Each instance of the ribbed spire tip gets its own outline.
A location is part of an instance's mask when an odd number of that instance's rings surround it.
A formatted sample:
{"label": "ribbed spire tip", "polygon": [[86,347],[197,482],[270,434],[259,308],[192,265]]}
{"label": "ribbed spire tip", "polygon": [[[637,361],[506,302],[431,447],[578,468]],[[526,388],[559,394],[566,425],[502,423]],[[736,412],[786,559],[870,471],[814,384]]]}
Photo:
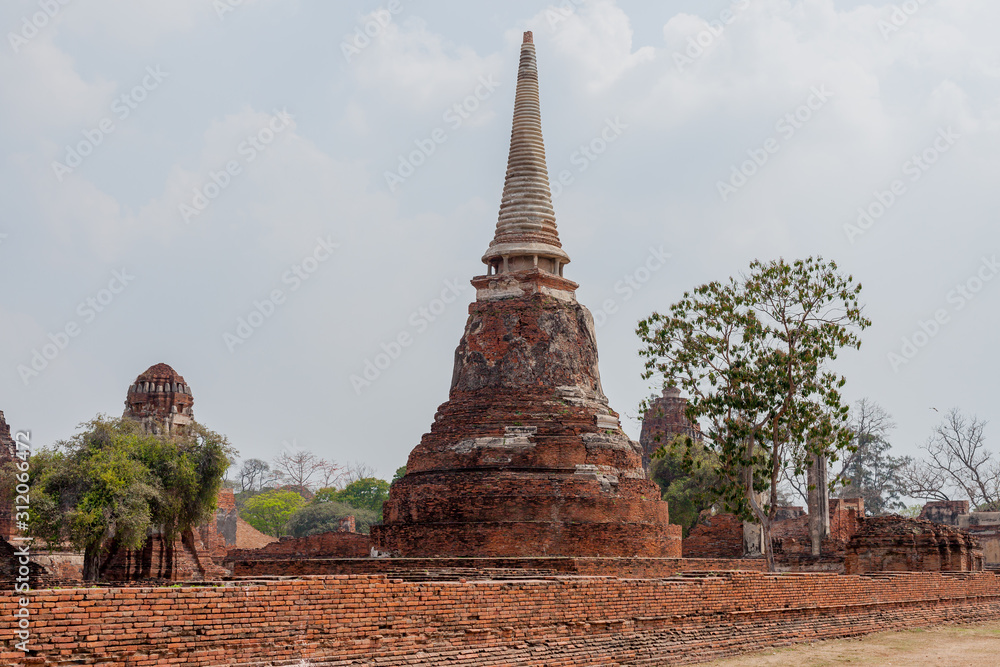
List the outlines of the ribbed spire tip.
{"label": "ribbed spire tip", "polygon": [[533,44],[533,34],[530,30],[523,33],[523,44]]}

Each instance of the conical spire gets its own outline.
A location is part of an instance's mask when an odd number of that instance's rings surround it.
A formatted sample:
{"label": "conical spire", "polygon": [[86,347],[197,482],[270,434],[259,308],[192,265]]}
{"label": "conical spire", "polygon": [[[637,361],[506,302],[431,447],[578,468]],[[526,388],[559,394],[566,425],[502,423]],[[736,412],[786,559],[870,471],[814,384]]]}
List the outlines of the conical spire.
{"label": "conical spire", "polygon": [[570,262],[568,255],[562,250],[558,235],[548,178],[541,124],[536,56],[531,32],[525,32],[520,57],[508,166],[496,234],[483,260],[496,274],[535,267],[557,274],[561,274],[561,266]]}

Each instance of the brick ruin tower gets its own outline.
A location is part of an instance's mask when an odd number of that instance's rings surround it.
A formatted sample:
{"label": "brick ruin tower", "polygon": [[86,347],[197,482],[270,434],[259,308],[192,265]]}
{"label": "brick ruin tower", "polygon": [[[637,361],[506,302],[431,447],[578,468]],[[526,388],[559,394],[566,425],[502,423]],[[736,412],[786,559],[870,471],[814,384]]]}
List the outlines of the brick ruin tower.
{"label": "brick ruin tower", "polygon": [[153,366],[140,375],[129,388],[125,403],[126,407],[123,417],[139,421],[147,432],[158,435],[175,435],[181,433],[193,420],[193,398],[190,388],[181,376],[168,365],[160,363]]}
{"label": "brick ruin tower", "polygon": [[[13,511],[15,496],[13,485],[8,489],[3,489],[0,493],[0,539],[10,539],[15,533],[13,520],[14,516]],[[11,430],[5,419],[4,413],[0,410],[0,467],[6,466],[16,459],[16,445],[11,435]]]}
{"label": "brick ruin tower", "polygon": [[680,390],[675,387],[668,387],[663,390],[661,398],[650,400],[648,408],[644,416],[639,442],[642,449],[642,459],[644,467],[648,470],[651,464],[653,453],[662,446],[667,445],[678,435],[688,435],[697,441],[702,441],[702,434],[699,425],[690,421],[685,414],[688,404],[687,399],[682,398]]}
{"label": "brick ruin tower", "polygon": [[535,49],[528,31],[521,49],[508,167],[495,236],[483,259],[488,272],[471,280],[478,293],[456,354],[449,400],[439,408],[430,431],[408,457],[407,474],[393,485],[384,508],[384,524],[371,529],[374,550],[406,557],[631,556],[680,557],[681,529],[668,522],[668,508],[655,485],[645,477],[638,446],[625,435],[601,388],[594,323],[590,312],[575,299],[577,284],[563,277],[563,268],[570,260],[559,240],[550,193],[541,127]]}

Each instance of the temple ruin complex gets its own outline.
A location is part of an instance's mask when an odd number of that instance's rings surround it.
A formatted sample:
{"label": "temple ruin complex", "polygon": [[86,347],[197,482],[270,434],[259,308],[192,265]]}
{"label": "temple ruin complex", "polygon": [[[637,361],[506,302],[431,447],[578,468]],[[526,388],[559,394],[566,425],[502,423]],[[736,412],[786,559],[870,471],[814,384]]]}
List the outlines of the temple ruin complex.
{"label": "temple ruin complex", "polygon": [[[455,358],[450,394],[408,460],[405,476],[391,486],[382,524],[361,535],[349,517],[334,531],[296,539],[264,537],[239,518],[232,490],[221,491],[215,517],[170,545],[154,533],[142,550],[113,552],[102,566],[103,577],[115,585],[83,586],[67,557],[33,552],[30,568],[33,639],[31,656],[0,644],[0,662],[15,665],[340,665],[571,666],[690,664],[772,647],[938,624],[979,621],[1000,615],[1000,578],[983,568],[982,540],[1000,535],[1000,514],[969,512],[968,503],[928,503],[921,518],[866,517],[862,499],[829,499],[824,459],[812,461],[808,507],[779,508],[773,531],[779,573],[771,573],[748,537],[756,529],[731,515],[705,511],[684,543],[646,469],[654,450],[679,434],[702,437],[684,413],[686,402],[673,387],[652,402],[638,443],[629,440],[601,387],[593,317],[576,299],[577,284],[563,275],[570,261],[557,232],[545,161],[535,48],[530,31],[521,46],[507,174],[495,235],[484,255],[485,274],[471,279],[477,292]],[[193,393],[182,377],[166,364],[155,364],[128,387],[125,415],[160,437],[180,435],[193,423]],[[11,591],[19,574],[14,547],[0,539],[0,584]],[[7,640],[20,630],[16,596],[0,597],[0,634]],[[0,457],[11,443],[0,411]],[[987,546],[985,561],[1000,564],[1000,551]]]}

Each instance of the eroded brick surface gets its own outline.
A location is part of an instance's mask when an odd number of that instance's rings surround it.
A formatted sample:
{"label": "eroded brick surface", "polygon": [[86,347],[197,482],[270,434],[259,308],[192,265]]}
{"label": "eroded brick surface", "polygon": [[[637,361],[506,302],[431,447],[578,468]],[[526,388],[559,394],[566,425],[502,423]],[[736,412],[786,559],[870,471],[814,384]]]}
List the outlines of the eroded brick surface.
{"label": "eroded brick surface", "polygon": [[889,571],[963,572],[983,570],[983,553],[978,541],[967,532],[951,526],[933,523],[929,521],[895,516],[865,518],[848,545],[845,566],[847,573],[852,574]]}
{"label": "eroded brick surface", "polygon": [[394,485],[384,509],[385,525],[372,528],[373,545],[380,551],[406,556],[680,556],[680,527],[670,525],[667,508],[654,483],[645,478],[638,450],[623,432],[600,387],[592,317],[580,304],[537,293],[525,297],[478,301],[470,307],[470,319],[458,350],[450,400],[439,408],[431,430],[409,456],[406,476]]}
{"label": "eroded brick surface", "polygon": [[[13,509],[16,494],[13,489],[0,489],[0,539],[8,539],[16,533],[14,525],[14,513]],[[16,459],[16,445],[12,437],[10,428],[5,419],[4,413],[0,410],[0,467],[9,465]]]}
{"label": "eroded brick surface", "polygon": [[159,363],[140,374],[129,388],[125,404],[126,408],[123,416],[140,422],[149,433],[168,435],[181,431],[193,421],[193,397],[191,390],[182,377],[167,364]]}
{"label": "eroded brick surface", "polygon": [[283,538],[258,549],[233,549],[229,551],[225,561],[268,560],[288,560],[308,558],[320,559],[325,558],[367,558],[370,554],[370,540],[368,535],[349,532],[329,532],[300,538]]}

